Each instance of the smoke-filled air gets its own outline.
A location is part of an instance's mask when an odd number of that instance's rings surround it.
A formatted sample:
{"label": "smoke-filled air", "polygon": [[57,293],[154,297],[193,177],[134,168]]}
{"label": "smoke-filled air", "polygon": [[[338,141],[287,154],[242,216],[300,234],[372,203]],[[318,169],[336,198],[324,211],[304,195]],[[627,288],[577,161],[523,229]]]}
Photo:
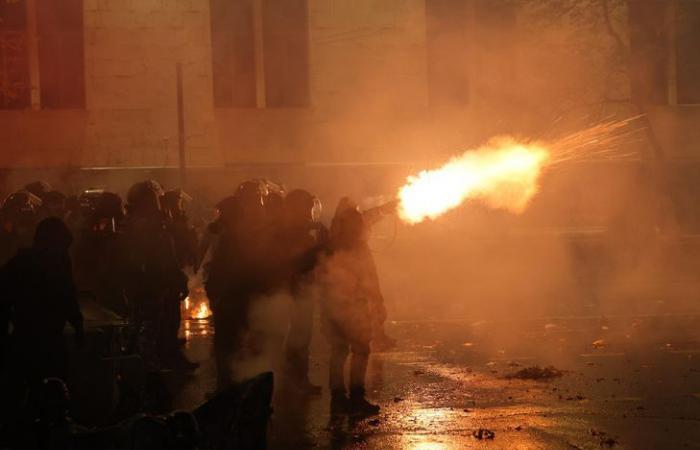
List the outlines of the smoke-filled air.
{"label": "smoke-filled air", "polygon": [[221,450],[686,449],[700,444],[700,0],[0,0],[0,450]]}

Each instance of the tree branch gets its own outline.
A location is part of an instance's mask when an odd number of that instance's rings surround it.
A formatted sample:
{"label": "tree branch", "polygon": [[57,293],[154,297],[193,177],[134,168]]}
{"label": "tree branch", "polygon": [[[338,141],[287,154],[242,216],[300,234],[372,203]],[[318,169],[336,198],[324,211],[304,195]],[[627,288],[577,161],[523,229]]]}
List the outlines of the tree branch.
{"label": "tree branch", "polygon": [[621,54],[627,53],[628,49],[622,38],[618,32],[614,28],[611,20],[610,13],[609,0],[600,0],[601,5],[603,12],[603,16],[608,33],[614,40]]}

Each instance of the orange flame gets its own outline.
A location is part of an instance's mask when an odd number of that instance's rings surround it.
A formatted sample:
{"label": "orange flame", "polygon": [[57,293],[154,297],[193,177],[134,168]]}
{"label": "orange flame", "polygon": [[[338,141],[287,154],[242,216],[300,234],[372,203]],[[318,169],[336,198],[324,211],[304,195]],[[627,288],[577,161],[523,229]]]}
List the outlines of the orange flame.
{"label": "orange flame", "polygon": [[204,302],[200,302],[196,309],[194,310],[192,314],[192,318],[197,319],[204,319],[209,318],[212,314],[212,313],[207,303],[208,302],[202,301]]}
{"label": "orange flame", "polygon": [[468,151],[438,169],[420,172],[417,176],[410,176],[398,193],[399,203],[399,216],[406,222],[413,224],[429,219],[434,219],[468,200],[477,200],[495,209],[503,209],[517,213],[521,212],[538,190],[537,182],[543,167],[549,158],[549,152],[541,145],[529,143],[519,143],[512,139],[501,138],[490,142],[486,145],[474,151]]}
{"label": "orange flame", "polygon": [[206,299],[202,299],[198,302],[194,302],[190,297],[186,297],[184,301],[184,308],[187,313],[187,316],[192,319],[206,319],[212,316],[212,312]]}

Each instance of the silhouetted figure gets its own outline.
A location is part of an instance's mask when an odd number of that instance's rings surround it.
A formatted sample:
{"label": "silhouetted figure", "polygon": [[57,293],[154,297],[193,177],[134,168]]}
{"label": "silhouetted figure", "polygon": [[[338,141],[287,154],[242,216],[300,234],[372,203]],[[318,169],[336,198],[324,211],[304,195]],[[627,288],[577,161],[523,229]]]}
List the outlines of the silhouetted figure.
{"label": "silhouetted figure", "polygon": [[[182,274],[181,282],[187,283],[187,277],[184,271],[188,268],[194,268],[197,260],[198,240],[196,230],[189,223],[189,219],[185,211],[185,203],[193,199],[181,189],[177,189],[166,192],[161,201],[166,220],[166,227],[173,240],[178,266]],[[165,300],[161,323],[160,338],[163,346],[162,350],[170,363],[178,367],[186,368],[194,368],[198,366],[186,360],[180,349],[180,342],[178,334],[181,323],[181,303],[186,297],[187,291],[185,286],[176,286],[168,291],[168,296]]]}
{"label": "silhouetted figure", "polygon": [[86,429],[74,423],[69,414],[70,406],[70,396],[68,388],[60,378],[46,378],[30,393],[31,406],[33,410],[31,429],[26,431],[22,439],[23,448],[42,450],[71,450],[76,448],[74,440],[77,435]]}
{"label": "silhouetted figure", "polygon": [[42,218],[56,217],[64,220],[67,214],[66,197],[61,191],[53,190],[44,194],[41,207],[39,213]]}
{"label": "silhouetted figure", "polygon": [[52,186],[48,182],[41,180],[31,182],[24,186],[24,190],[31,193],[39,198],[43,201],[46,194],[52,191]]}
{"label": "silhouetted figure", "polygon": [[64,328],[67,322],[72,325],[78,344],[83,342],[83,319],[77,299],[68,250],[72,242],[72,235],[64,223],[58,218],[47,218],[38,224],[33,245],[30,249],[22,249],[4,268],[0,284],[5,288],[1,294],[6,297],[13,329],[12,334],[13,360],[20,377],[31,385],[35,385],[48,377],[66,378],[67,351],[64,336]]}
{"label": "silhouetted figure", "polygon": [[217,382],[219,390],[231,384],[231,363],[234,355],[242,348],[242,344],[249,331],[248,317],[251,304],[256,297],[269,290],[269,257],[266,246],[268,242],[264,204],[263,199],[267,193],[265,185],[254,180],[240,184],[235,196],[224,199],[218,206],[220,217],[209,227],[217,243],[212,250],[212,259],[208,265],[205,286],[214,316],[215,335],[214,340],[214,350],[217,369]]}
{"label": "silhouetted figure", "polygon": [[41,199],[26,191],[20,191],[10,195],[3,203],[0,213],[0,266],[5,264],[8,260],[16,254],[18,249],[22,247],[27,247],[31,245],[36,225],[38,221],[38,216],[37,211],[41,204]]}
{"label": "silhouetted figure", "polygon": [[165,218],[161,208],[162,189],[156,181],[147,181],[133,185],[128,194],[127,215],[125,230],[127,242],[129,272],[128,276],[127,297],[132,310],[131,317],[137,333],[137,348],[148,364],[155,368],[160,368],[163,363],[168,363],[165,349],[167,346],[160,331],[163,321],[163,313],[170,305],[166,306],[167,302],[178,301],[187,295],[187,278],[180,269],[171,235],[167,230]]}
{"label": "silhouetted figure", "polygon": [[319,394],[322,388],[311,383],[309,379],[309,357],[313,326],[314,300],[308,291],[320,254],[324,251],[327,244],[327,231],[319,221],[321,205],[317,198],[306,191],[298,189],[289,192],[284,201],[283,216],[283,225],[279,242],[283,252],[282,262],[287,272],[286,283],[293,300],[288,333],[285,343],[285,370],[288,380],[300,391],[307,394]]}
{"label": "silhouetted figure", "polygon": [[124,209],[121,197],[111,192],[102,192],[94,201],[93,206],[87,210],[91,216],[86,217],[73,249],[74,272],[76,277],[76,282],[80,290],[93,292],[98,303],[123,317],[127,317],[129,312],[126,297],[126,287],[128,272],[126,242],[123,226],[124,216]]}
{"label": "silhouetted figure", "polygon": [[[370,282],[371,290],[376,299],[370,303],[371,308],[372,328],[372,346],[375,351],[385,351],[396,347],[396,340],[388,335],[385,330],[385,323],[387,318],[387,314],[381,289],[379,278],[373,256],[366,241],[362,244],[367,247],[366,251],[368,259],[367,264],[370,265],[371,273],[371,278]],[[372,208],[360,212],[362,216],[365,228],[365,232],[368,237],[372,226],[387,216],[394,214],[396,210],[397,202],[394,201]],[[332,222],[330,232],[332,236],[337,230],[340,223],[339,221],[345,211],[350,210],[360,211],[357,205],[350,197],[343,197],[339,202]]]}
{"label": "silhouetted figure", "polygon": [[[369,250],[366,244],[366,227],[362,215],[355,209],[350,208],[343,211],[336,217],[334,231],[331,236],[330,254],[324,262],[321,278],[325,289],[322,305],[322,331],[329,341],[331,348],[329,372],[329,383],[332,401],[332,410],[363,414],[373,414],[379,412],[379,407],[370,403],[365,400],[365,377],[370,351],[370,344],[372,333],[371,303],[378,300],[373,287],[374,268]],[[349,399],[346,395],[344,367],[349,355],[351,355],[350,364]]]}

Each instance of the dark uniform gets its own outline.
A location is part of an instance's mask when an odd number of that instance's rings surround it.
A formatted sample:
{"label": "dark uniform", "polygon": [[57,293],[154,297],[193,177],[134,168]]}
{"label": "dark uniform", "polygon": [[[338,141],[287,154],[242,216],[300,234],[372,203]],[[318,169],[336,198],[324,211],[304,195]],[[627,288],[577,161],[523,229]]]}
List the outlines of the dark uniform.
{"label": "dark uniform", "polygon": [[79,289],[83,291],[89,291],[93,293],[97,302],[123,317],[127,317],[129,313],[126,296],[127,261],[126,242],[123,227],[124,213],[122,199],[116,194],[109,192],[102,192],[91,202],[92,206],[84,212],[90,216],[85,218],[73,251],[74,271]]}
{"label": "dark uniform", "polygon": [[153,181],[147,181],[135,185],[129,190],[125,230],[128,253],[127,297],[130,305],[132,322],[137,333],[137,347],[147,363],[158,368],[164,361],[163,349],[168,346],[162,340],[160,330],[166,302],[175,298],[184,298],[187,294],[187,279],[179,267],[171,235],[167,232],[165,219],[160,206],[162,191],[159,184]]}
{"label": "dark uniform", "polygon": [[231,383],[231,365],[233,357],[242,347],[243,340],[249,331],[248,315],[253,300],[269,290],[268,238],[263,200],[267,192],[264,184],[254,181],[242,183],[233,197],[228,197],[218,204],[220,216],[209,228],[216,237],[216,244],[212,252],[212,257],[206,269],[206,279],[205,286],[214,316],[215,335],[214,340],[214,350],[217,369],[217,388],[222,389]]}
{"label": "dark uniform", "polygon": [[70,323],[74,329],[79,342],[83,337],[83,321],[72,276],[71,260],[68,251],[72,238],[68,229],[60,219],[50,218],[43,221],[38,225],[32,249],[20,250],[2,271],[3,296],[10,309],[10,319],[13,325],[12,340],[12,356],[20,376],[23,380],[33,385],[48,377],[66,378],[66,348],[63,334],[65,324]]}
{"label": "dark uniform", "polygon": [[308,289],[311,282],[319,257],[327,246],[327,231],[318,221],[320,214],[320,203],[313,195],[303,190],[293,190],[286,196],[284,204],[283,226],[279,241],[282,252],[281,262],[286,272],[286,286],[293,299],[288,333],[285,344],[285,369],[287,377],[297,389],[309,394],[318,394],[321,390],[320,386],[313,385],[309,379],[309,357],[313,326],[314,300]]}
{"label": "dark uniform", "polygon": [[16,253],[19,248],[31,246],[34,233],[38,218],[37,210],[41,205],[41,199],[26,191],[20,191],[10,195],[4,202],[0,212],[0,220],[1,224],[0,233],[0,266],[8,261]]}
{"label": "dark uniform", "polygon": [[191,201],[191,197],[181,190],[177,189],[166,192],[161,201],[166,221],[166,228],[172,238],[178,267],[182,274],[179,283],[186,283],[180,286],[175,285],[167,291],[167,295],[164,302],[161,321],[160,338],[163,347],[161,351],[167,355],[171,363],[184,368],[194,368],[199,365],[187,361],[180,351],[178,335],[181,323],[181,303],[187,296],[187,283],[188,279],[184,271],[188,268],[192,268],[196,265],[198,242],[196,230],[189,224],[189,220],[185,212],[185,202]]}

